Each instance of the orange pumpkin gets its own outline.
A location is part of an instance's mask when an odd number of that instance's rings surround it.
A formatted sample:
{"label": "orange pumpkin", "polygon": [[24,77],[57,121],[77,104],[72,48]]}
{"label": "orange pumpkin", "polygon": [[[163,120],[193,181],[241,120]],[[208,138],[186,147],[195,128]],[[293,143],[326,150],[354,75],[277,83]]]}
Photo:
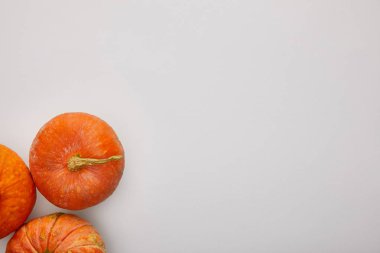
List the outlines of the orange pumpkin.
{"label": "orange pumpkin", "polygon": [[2,238],[14,231],[23,224],[33,209],[36,199],[36,192],[34,183],[27,167],[23,161],[16,153],[5,146],[0,144],[0,238]]}
{"label": "orange pumpkin", "polygon": [[102,253],[106,252],[104,243],[101,237],[94,227],[87,221],[77,216],[68,214],[57,213],[34,219],[30,221],[19,229],[10,240],[7,245],[6,253],[49,253],[53,252],[58,253]]}
{"label": "orange pumpkin", "polygon": [[52,203],[59,207],[72,210],[80,210],[98,204],[112,194],[116,188],[122,176],[124,167],[124,153],[123,148],[118,138],[113,130],[106,122],[95,116],[84,113],[66,113],[57,116],[45,124],[40,130],[35,138],[31,147],[29,160],[31,172],[36,185],[39,191]]}

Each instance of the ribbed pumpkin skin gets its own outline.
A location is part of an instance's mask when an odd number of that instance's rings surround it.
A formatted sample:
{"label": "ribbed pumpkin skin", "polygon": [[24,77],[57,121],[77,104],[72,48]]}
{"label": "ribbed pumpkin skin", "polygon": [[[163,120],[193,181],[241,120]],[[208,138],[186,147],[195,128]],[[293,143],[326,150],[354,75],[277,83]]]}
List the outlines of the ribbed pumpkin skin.
{"label": "ribbed pumpkin skin", "polygon": [[34,183],[27,167],[21,158],[13,151],[5,146],[0,144],[0,238],[3,238],[21,226],[25,221],[33,209],[36,199],[36,191]]}
{"label": "ribbed pumpkin skin", "polygon": [[[113,193],[117,186],[122,176],[124,168],[124,150],[117,136],[113,130],[106,122],[95,116],[85,113],[66,113],[57,116],[45,124],[40,130],[34,140],[30,150],[29,162],[32,175],[38,190],[52,203],[59,207],[71,210],[79,210],[93,206],[103,201]],[[86,166],[81,167],[78,171],[71,171],[68,166],[70,158],[74,156],[79,156],[83,158],[104,159],[116,155],[123,156],[120,160],[111,161],[106,163]]]}
{"label": "ribbed pumpkin skin", "polygon": [[56,213],[50,215],[34,219],[25,224],[16,232],[7,245],[6,253],[89,253],[104,253],[106,252],[104,243],[101,237],[94,227],[87,221],[77,216],[68,214]]}

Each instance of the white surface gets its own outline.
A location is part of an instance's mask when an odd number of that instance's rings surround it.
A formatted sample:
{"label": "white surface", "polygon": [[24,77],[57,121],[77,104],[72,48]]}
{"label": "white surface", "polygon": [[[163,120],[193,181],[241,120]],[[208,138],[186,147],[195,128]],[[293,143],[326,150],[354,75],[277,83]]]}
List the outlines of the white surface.
{"label": "white surface", "polygon": [[[117,190],[105,203],[77,213],[92,222],[102,233],[110,253],[207,253],[211,252],[268,253],[380,253],[380,70],[380,1],[285,1],[219,0],[48,1],[41,1],[0,1],[0,119],[0,142],[14,149],[27,161],[29,147],[38,129],[53,116],[66,111],[83,111],[98,115],[114,127],[126,149],[127,169]],[[60,210],[39,196],[31,218]],[[6,239],[0,241],[0,252],[4,252]]]}

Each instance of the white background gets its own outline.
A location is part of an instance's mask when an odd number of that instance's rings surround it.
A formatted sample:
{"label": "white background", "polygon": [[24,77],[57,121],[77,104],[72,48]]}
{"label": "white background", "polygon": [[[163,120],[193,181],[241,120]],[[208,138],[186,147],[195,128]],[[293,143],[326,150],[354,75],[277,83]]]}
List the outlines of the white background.
{"label": "white background", "polygon": [[[76,213],[92,222],[103,236],[110,253],[253,253],[380,253],[380,1],[326,1],[179,0],[81,1],[1,1],[0,5],[0,142],[15,150],[27,162],[30,145],[39,128],[52,117],[63,112],[80,111],[92,113],[106,120],[117,132],[126,150],[127,167],[121,182],[115,193],[101,205]],[[40,195],[31,218],[59,211]],[[0,241],[0,252],[4,252],[8,237]]]}

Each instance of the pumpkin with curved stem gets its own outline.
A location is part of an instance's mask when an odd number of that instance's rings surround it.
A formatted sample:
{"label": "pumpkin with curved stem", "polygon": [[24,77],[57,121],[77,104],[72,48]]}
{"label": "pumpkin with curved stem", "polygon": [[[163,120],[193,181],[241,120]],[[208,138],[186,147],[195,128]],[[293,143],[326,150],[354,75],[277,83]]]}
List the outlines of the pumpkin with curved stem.
{"label": "pumpkin with curved stem", "polygon": [[80,210],[97,204],[104,200],[112,194],[116,188],[122,176],[124,167],[124,153],[123,148],[118,138],[113,130],[106,122],[95,116],[84,113],[66,113],[57,116],[45,124],[40,130],[35,138],[31,147],[29,160],[32,175],[38,189],[49,201],[59,207],[72,210]]}
{"label": "pumpkin with curved stem", "polygon": [[21,158],[13,151],[5,146],[0,144],[0,238],[2,238],[14,231],[23,224],[33,209],[36,199],[36,192],[34,183],[27,167]]}
{"label": "pumpkin with curved stem", "polygon": [[33,219],[19,229],[10,240],[7,245],[6,253],[58,253],[106,253],[104,242],[95,228],[87,221],[77,216],[68,214],[56,213],[44,217]]}

